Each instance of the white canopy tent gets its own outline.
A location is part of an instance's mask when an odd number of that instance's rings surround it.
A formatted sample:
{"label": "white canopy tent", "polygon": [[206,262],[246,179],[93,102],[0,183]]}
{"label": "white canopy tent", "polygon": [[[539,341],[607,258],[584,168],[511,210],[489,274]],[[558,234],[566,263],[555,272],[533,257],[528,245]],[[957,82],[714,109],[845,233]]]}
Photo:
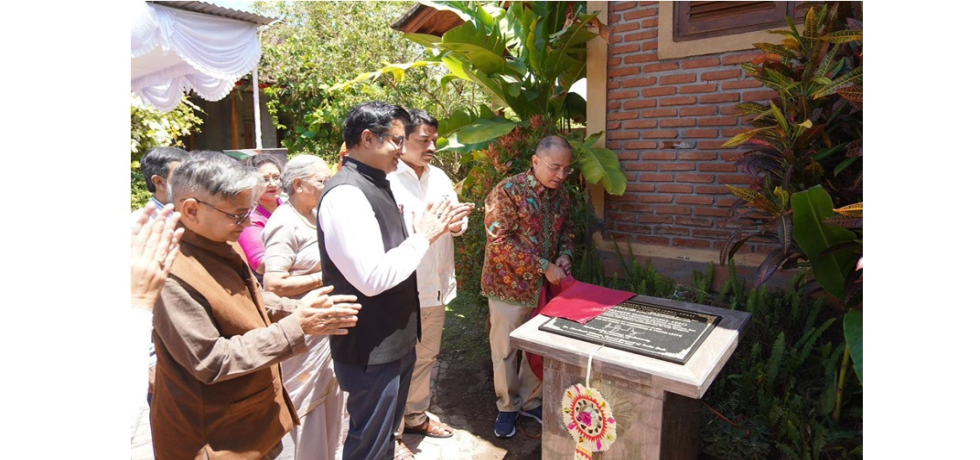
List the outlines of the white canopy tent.
{"label": "white canopy tent", "polygon": [[[191,90],[207,101],[217,101],[227,96],[241,77],[252,71],[253,84],[257,87],[257,65],[261,56],[261,47],[258,37],[259,27],[276,21],[271,18],[215,6],[204,2],[132,2],[131,37],[131,90],[143,104],[167,112],[177,107],[184,93]],[[261,134],[260,117],[256,116],[255,130],[257,147],[261,149]],[[255,114],[259,114],[259,95],[257,89],[253,95]]]}

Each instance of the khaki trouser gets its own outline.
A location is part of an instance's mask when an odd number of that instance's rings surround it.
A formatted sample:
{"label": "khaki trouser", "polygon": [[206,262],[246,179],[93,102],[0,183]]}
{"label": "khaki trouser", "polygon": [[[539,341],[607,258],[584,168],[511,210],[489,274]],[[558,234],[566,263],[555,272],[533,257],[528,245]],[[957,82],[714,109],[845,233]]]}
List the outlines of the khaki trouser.
{"label": "khaki trouser", "polygon": [[512,412],[520,410],[531,410],[541,405],[540,399],[541,395],[540,381],[534,374],[520,350],[511,347],[509,334],[530,319],[532,308],[508,303],[494,298],[489,298],[490,326],[489,338],[494,377],[494,386],[497,397],[497,407],[499,412]]}
{"label": "khaki trouser", "polygon": [[416,344],[416,362],[414,367],[405,410],[405,416],[396,435],[401,436],[405,425],[414,426],[422,425],[427,419],[426,411],[429,407],[431,399],[431,374],[441,347],[441,342],[445,319],[445,305],[425,307],[420,309],[421,315],[422,341]]}

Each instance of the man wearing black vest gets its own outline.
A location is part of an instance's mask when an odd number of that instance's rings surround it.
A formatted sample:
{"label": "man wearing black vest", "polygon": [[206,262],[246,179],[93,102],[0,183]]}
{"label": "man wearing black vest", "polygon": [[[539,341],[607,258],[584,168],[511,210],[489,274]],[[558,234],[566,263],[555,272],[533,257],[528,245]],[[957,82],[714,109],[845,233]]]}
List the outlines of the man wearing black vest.
{"label": "man wearing black vest", "polygon": [[[330,342],[337,378],[341,388],[349,393],[347,408],[350,415],[349,431],[344,447],[344,459],[392,459],[395,453],[395,433],[403,417],[409,383],[415,360],[415,343],[420,339],[419,304],[415,271],[431,243],[448,231],[448,226],[467,216],[472,208],[466,205],[453,205],[446,201],[432,204],[420,215],[413,218],[416,233],[409,236],[401,211],[392,194],[386,175],[397,168],[398,158],[404,153],[405,127],[410,124],[410,116],[402,107],[372,100],[350,110],[345,122],[344,139],[349,152],[340,170],[325,186],[318,210],[318,239],[324,280],[335,286],[334,294],[356,294],[362,306],[357,325],[348,334]],[[401,445],[399,450],[411,459],[411,452]]]}

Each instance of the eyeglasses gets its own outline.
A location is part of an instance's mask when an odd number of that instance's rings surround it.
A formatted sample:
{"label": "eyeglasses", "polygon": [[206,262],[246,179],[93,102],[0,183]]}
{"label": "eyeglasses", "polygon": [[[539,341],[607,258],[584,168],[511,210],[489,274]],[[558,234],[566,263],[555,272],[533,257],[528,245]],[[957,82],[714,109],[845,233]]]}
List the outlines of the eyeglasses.
{"label": "eyeglasses", "polygon": [[405,140],[405,136],[396,136],[389,133],[379,133],[378,136],[383,139],[383,138],[388,137],[394,140],[394,145],[398,148],[402,148],[404,144]]}
{"label": "eyeglasses", "polygon": [[[258,203],[254,204],[249,210],[243,213],[238,215],[229,213],[222,210],[208,203],[198,199],[194,198],[198,203],[205,205],[215,210],[224,214],[230,218],[235,220],[235,225],[241,225],[257,207]],[[181,202],[185,201],[190,198],[186,198],[181,200]]]}
{"label": "eyeglasses", "polygon": [[[572,167],[562,167],[561,165],[555,164],[545,163],[548,167],[551,172],[557,174],[560,172],[562,172],[564,176],[568,176],[576,170]],[[542,160],[540,161],[545,161],[539,156],[537,157]]]}
{"label": "eyeglasses", "polygon": [[281,183],[282,180],[281,176],[274,176],[272,177],[267,177],[263,178],[266,184],[268,185],[274,183]]}

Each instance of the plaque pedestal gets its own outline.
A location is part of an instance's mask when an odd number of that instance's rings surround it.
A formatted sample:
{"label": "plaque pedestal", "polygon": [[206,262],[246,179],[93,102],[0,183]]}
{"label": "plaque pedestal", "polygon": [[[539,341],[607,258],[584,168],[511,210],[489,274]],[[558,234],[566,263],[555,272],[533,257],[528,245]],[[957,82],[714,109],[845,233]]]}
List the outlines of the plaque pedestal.
{"label": "plaque pedestal", "polygon": [[742,330],[750,317],[750,313],[658,298],[639,296],[633,299],[676,309],[722,316],[721,320],[687,362],[682,365],[609,347],[600,348],[597,344],[538,330],[550,317],[536,316],[510,334],[513,347],[543,356],[544,365],[542,389],[543,416],[542,459],[566,459],[574,457],[576,443],[561,422],[560,406],[564,390],[573,384],[585,382],[588,359],[593,352],[591,387],[597,389],[610,404],[617,423],[617,439],[608,450],[595,455],[596,460],[623,459],[668,460],[697,458],[699,419],[702,405],[699,401],[734,351]]}

